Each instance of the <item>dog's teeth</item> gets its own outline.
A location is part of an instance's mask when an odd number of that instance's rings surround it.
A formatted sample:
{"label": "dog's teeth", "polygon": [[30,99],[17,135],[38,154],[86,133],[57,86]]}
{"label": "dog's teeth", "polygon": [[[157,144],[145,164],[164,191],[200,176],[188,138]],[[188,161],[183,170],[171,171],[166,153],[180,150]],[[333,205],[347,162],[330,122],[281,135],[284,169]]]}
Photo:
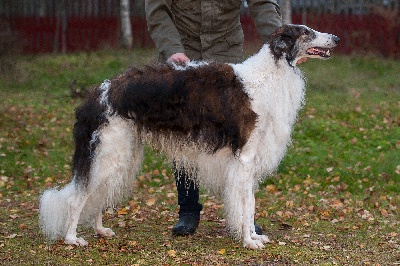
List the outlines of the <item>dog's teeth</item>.
{"label": "dog's teeth", "polygon": [[330,50],[327,50],[326,53],[327,56],[330,56]]}

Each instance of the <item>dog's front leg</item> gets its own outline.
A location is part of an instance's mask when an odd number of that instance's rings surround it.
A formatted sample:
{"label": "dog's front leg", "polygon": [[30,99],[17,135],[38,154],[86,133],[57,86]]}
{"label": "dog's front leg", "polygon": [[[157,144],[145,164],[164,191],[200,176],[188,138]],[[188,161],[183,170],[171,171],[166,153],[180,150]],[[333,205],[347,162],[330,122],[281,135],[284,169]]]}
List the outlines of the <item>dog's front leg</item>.
{"label": "dog's front leg", "polygon": [[268,243],[270,241],[266,235],[258,235],[255,231],[254,221],[255,205],[255,199],[254,182],[256,182],[255,178],[251,174],[251,168],[243,167],[244,170],[243,174],[245,175],[246,179],[243,185],[242,205],[243,215],[243,225],[242,223],[243,229],[242,228],[243,236],[243,245],[248,248],[255,249],[260,249],[264,248],[264,243]]}
{"label": "dog's front leg", "polygon": [[106,237],[110,237],[115,236],[115,233],[109,228],[103,227],[102,220],[102,212],[100,211],[96,218],[94,223],[94,227],[95,233],[96,233],[101,236]]}
{"label": "dog's front leg", "polygon": [[263,243],[267,243],[270,242],[268,236],[264,235],[258,235],[255,230],[254,221],[255,221],[254,216],[255,208],[255,194],[254,189],[250,195],[249,193],[249,202],[250,200],[252,202],[251,206],[254,206],[254,208],[247,210],[252,213],[247,216],[251,216],[250,221],[250,235],[251,239],[256,241],[256,243],[262,242],[261,247],[261,248],[264,247]]}
{"label": "dog's front leg", "polygon": [[253,182],[249,181],[250,182],[246,182],[242,199],[243,199],[242,203],[243,213],[243,230],[242,228],[243,236],[243,246],[248,248],[255,249],[260,249],[264,248],[264,243],[269,242],[268,236],[262,235],[258,235],[255,231],[254,223],[255,201],[253,185],[252,186]]}

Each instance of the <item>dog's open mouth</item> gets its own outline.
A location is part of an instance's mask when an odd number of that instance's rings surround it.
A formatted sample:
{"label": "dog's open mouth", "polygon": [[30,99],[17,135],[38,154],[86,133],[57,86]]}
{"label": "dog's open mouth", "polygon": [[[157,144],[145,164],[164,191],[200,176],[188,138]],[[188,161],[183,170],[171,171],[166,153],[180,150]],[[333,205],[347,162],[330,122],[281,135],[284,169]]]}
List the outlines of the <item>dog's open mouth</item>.
{"label": "dog's open mouth", "polygon": [[330,53],[330,49],[318,47],[312,47],[307,50],[307,54],[310,55],[314,55],[319,56],[325,58],[329,58],[331,54]]}

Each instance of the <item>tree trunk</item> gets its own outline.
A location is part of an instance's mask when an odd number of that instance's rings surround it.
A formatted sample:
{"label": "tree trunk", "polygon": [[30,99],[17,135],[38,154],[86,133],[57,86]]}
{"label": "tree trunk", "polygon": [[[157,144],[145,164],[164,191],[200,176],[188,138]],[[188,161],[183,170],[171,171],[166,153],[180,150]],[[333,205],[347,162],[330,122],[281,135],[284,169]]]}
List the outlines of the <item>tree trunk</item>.
{"label": "tree trunk", "polygon": [[61,38],[61,51],[64,55],[67,51],[66,42],[67,18],[66,17],[66,5],[65,0],[60,0],[56,5],[56,28],[54,40],[53,45],[53,52],[54,54],[58,53],[59,47],[60,46],[59,41]]}
{"label": "tree trunk", "polygon": [[292,22],[292,15],[291,0],[283,0],[282,12],[282,16],[283,24],[291,24]]}
{"label": "tree trunk", "polygon": [[125,48],[131,48],[133,43],[132,32],[130,17],[130,5],[129,0],[121,0],[120,3],[121,11],[120,9],[121,21],[122,41],[122,46]]}

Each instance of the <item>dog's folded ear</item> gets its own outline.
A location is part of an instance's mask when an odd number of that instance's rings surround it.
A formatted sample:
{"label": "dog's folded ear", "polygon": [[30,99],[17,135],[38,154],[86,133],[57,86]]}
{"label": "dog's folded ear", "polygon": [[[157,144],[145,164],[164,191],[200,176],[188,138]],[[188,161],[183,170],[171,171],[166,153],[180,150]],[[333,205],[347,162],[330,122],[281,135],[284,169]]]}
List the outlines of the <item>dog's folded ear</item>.
{"label": "dog's folded ear", "polygon": [[277,38],[275,38],[272,40],[271,47],[275,53],[275,54],[280,55],[281,55],[286,52],[289,48],[289,46],[287,42],[287,37],[281,35]]}
{"label": "dog's folded ear", "polygon": [[283,34],[279,34],[272,36],[271,35],[270,44],[270,48],[276,60],[280,59],[283,56],[289,54],[294,44],[293,38],[290,36],[286,34],[282,33]]}

